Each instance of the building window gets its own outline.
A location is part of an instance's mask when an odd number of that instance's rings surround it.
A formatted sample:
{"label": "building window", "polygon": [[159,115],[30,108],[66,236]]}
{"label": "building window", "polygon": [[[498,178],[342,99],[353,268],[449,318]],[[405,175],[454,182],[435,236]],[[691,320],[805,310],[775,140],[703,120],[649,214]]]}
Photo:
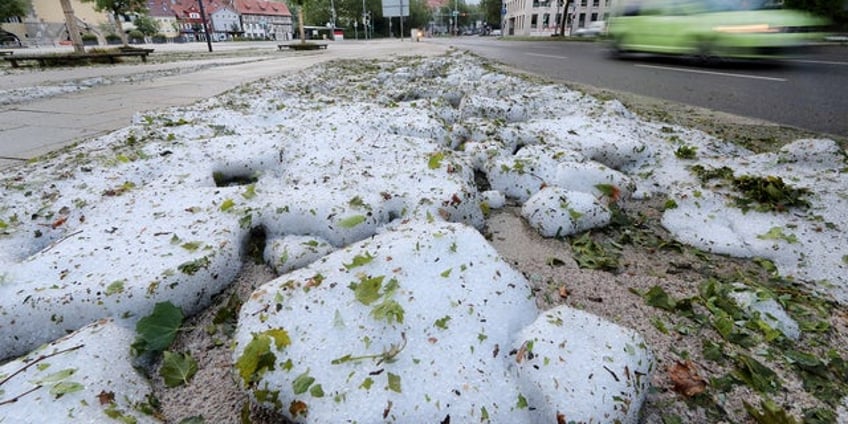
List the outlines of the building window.
{"label": "building window", "polygon": [[533,29],[537,28],[538,20],[538,15],[536,14],[532,14],[530,28]]}
{"label": "building window", "polygon": [[534,0],[533,3],[533,7],[536,8],[540,7],[540,3],[539,0]]}
{"label": "building window", "polygon": [[588,3],[587,4],[587,0],[581,0],[581,7],[586,7]]}
{"label": "building window", "polygon": [[579,15],[578,24],[578,28],[582,28],[585,27],[585,22],[586,14],[584,13],[580,13]]}
{"label": "building window", "polygon": [[560,23],[562,19],[562,15],[561,13],[557,13],[555,18],[556,20],[554,24],[558,26]]}
{"label": "building window", "polygon": [[600,0],[593,0],[593,7],[599,7],[600,3]]}
{"label": "building window", "polygon": [[542,24],[543,28],[547,29],[548,28],[550,27],[550,14],[546,13],[544,15],[543,13]]}
{"label": "building window", "polygon": [[593,22],[598,20],[598,13],[592,13],[591,16],[590,21],[592,21]]}

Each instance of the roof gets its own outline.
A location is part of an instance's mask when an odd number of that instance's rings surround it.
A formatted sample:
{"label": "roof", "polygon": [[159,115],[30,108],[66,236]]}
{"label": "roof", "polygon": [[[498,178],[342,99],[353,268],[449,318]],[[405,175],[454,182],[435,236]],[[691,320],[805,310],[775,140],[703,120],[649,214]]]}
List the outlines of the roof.
{"label": "roof", "polygon": [[174,12],[171,7],[171,0],[148,0],[147,5],[149,12],[150,17],[174,17]]}
{"label": "roof", "polygon": [[233,0],[233,4],[237,12],[241,14],[263,15],[280,16],[292,16],[286,4],[277,1],[259,0]]}

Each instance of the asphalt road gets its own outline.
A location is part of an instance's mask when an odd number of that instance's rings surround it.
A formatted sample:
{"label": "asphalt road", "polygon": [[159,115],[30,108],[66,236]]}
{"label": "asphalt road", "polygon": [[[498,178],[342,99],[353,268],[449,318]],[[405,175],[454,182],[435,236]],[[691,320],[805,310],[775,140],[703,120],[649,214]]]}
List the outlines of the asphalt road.
{"label": "asphalt road", "polygon": [[610,59],[602,43],[542,41],[507,41],[489,37],[459,37],[447,39],[434,39],[428,42],[447,43],[485,57],[556,81],[571,82],[668,100],[827,134],[848,136],[848,46],[822,46],[799,60],[789,60],[779,63],[726,63],[707,67],[687,58],[660,58],[641,55],[619,60]]}

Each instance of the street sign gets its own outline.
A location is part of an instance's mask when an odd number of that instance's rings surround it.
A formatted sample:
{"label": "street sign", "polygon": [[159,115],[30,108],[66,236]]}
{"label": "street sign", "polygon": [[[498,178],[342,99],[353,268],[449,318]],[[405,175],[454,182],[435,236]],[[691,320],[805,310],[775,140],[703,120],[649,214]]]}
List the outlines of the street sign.
{"label": "street sign", "polygon": [[382,0],[382,12],[383,17],[387,17],[410,16],[409,7],[409,0]]}

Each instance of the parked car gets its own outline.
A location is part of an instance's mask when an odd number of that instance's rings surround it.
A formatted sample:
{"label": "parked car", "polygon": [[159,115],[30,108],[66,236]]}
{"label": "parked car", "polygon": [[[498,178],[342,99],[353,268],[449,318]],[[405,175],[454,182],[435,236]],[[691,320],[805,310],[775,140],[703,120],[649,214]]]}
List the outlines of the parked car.
{"label": "parked car", "polygon": [[587,26],[579,28],[574,31],[572,35],[579,37],[596,37],[601,36],[606,34],[606,21],[591,21]]}
{"label": "parked car", "polygon": [[495,36],[502,36],[502,31],[499,29],[495,29],[490,32],[490,35]]}
{"label": "parked car", "polygon": [[693,55],[703,59],[728,58],[756,59],[785,57],[790,54],[801,52],[813,42],[824,37],[823,29],[827,21],[804,12],[782,9],[778,0],[625,0],[609,19],[608,32],[611,48],[616,55],[627,52],[642,52],[678,55]]}

